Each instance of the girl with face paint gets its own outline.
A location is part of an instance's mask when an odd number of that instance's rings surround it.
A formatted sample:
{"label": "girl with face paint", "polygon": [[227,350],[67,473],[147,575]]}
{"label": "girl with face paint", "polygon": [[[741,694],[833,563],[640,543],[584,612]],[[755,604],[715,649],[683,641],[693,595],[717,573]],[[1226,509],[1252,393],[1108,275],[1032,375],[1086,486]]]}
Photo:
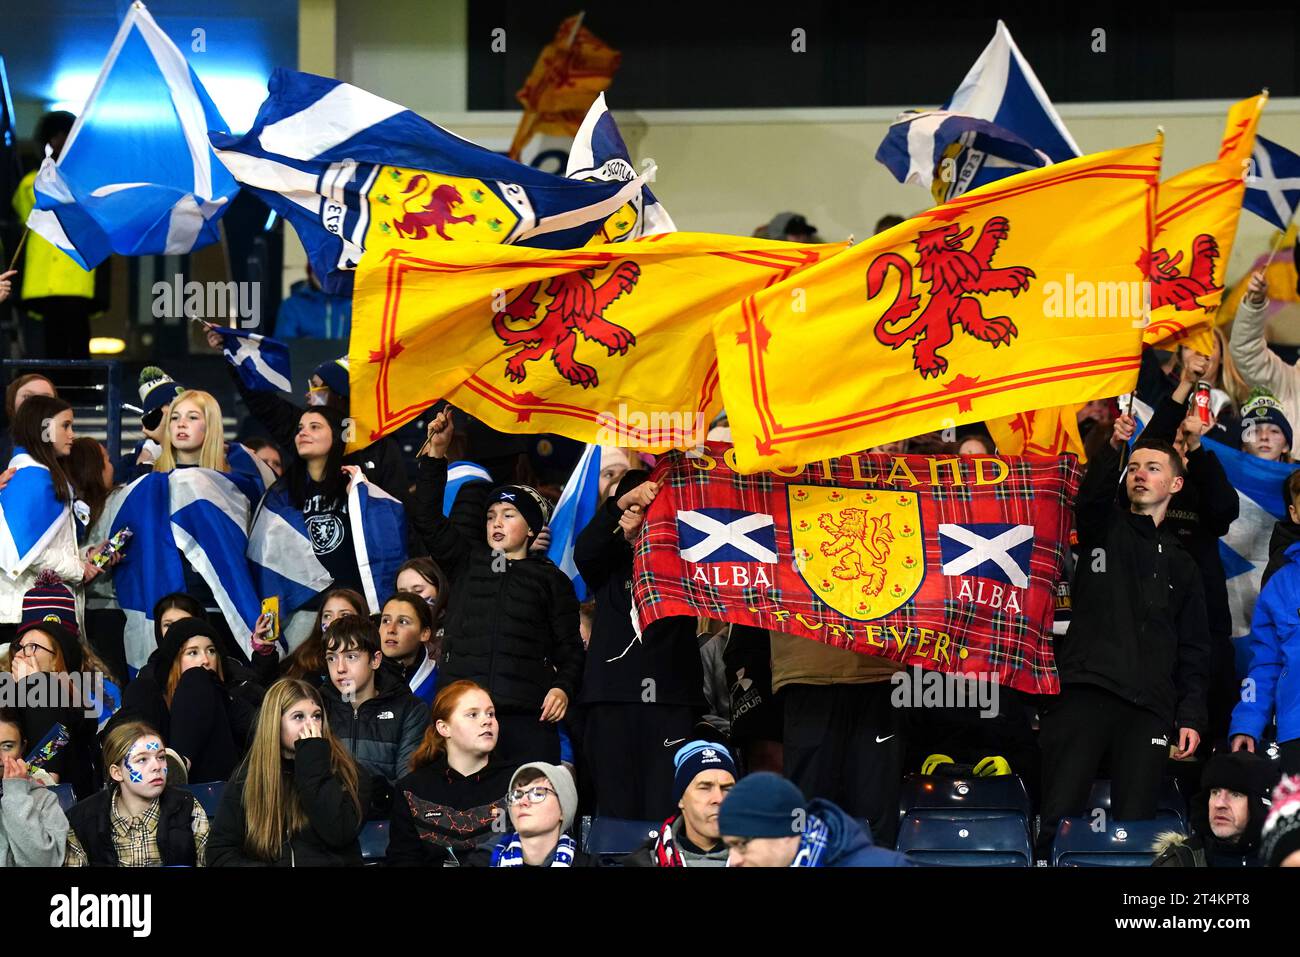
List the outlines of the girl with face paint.
{"label": "girl with face paint", "polygon": [[207,815],[189,791],[169,784],[170,756],[156,730],[141,722],[124,722],[108,732],[102,749],[107,786],[73,807],[68,813],[71,829],[68,835],[65,866],[117,866],[124,867],[205,866],[209,825]]}

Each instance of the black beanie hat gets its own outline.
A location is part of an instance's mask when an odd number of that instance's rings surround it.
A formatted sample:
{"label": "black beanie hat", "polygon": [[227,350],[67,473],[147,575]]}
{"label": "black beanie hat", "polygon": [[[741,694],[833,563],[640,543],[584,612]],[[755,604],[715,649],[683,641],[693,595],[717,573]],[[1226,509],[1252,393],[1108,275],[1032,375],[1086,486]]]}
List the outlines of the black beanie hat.
{"label": "black beanie hat", "polygon": [[215,627],[211,623],[204,619],[190,617],[181,619],[172,624],[159,643],[158,648],[153,657],[157,675],[161,679],[165,679],[174,661],[187,641],[200,635],[212,639],[219,652],[224,655],[223,642]]}
{"label": "black beanie hat", "polygon": [[495,487],[489,494],[485,507],[501,502],[506,502],[514,506],[529,526],[531,537],[536,537],[546,525],[551,515],[551,503],[534,489],[525,485],[512,484]]}
{"label": "black beanie hat", "polygon": [[1270,761],[1263,756],[1246,751],[1230,752],[1217,752],[1208,761],[1202,773],[1202,789],[1207,793],[1214,788],[1223,788],[1253,797],[1267,799],[1275,775]]}

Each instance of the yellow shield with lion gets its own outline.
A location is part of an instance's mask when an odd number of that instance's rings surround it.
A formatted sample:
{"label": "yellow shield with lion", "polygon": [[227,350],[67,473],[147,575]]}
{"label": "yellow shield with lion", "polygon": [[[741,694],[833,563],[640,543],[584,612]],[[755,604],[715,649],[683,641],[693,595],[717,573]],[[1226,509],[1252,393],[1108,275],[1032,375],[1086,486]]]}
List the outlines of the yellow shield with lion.
{"label": "yellow shield with lion", "polygon": [[916,593],[925,575],[924,539],[918,494],[909,492],[841,488],[790,484],[788,490],[791,535],[795,566],[816,597],[847,618],[867,621],[888,615],[909,600]]}

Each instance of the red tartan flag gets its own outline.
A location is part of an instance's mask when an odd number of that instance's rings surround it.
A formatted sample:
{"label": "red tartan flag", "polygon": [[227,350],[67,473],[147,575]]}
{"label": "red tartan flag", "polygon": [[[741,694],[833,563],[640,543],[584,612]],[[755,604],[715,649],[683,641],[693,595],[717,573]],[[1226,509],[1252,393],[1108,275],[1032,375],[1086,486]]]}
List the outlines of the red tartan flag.
{"label": "red tartan flag", "polygon": [[652,476],[665,482],[649,513],[636,548],[634,598],[641,625],[672,615],[701,616],[774,629],[930,670],[991,677],[1025,692],[1054,694],[1060,691],[1050,634],[1080,471],[1073,457],[933,456],[860,453],[767,473],[738,474],[732,446],[711,443],[704,454],[672,452],[661,458]]}

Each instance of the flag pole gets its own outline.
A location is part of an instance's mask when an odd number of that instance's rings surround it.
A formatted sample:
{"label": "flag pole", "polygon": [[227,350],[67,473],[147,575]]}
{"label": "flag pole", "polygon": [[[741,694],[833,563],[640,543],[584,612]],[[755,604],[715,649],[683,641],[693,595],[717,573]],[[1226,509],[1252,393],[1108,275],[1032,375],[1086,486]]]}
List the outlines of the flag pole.
{"label": "flag pole", "polygon": [[8,271],[12,271],[15,267],[29,233],[30,233],[30,227],[25,227],[19,242],[16,247],[13,257],[8,267]]}
{"label": "flag pole", "polygon": [[1291,215],[1286,224],[1272,244],[1269,256],[1263,268],[1266,269],[1271,265],[1276,255],[1280,250],[1282,244],[1296,219],[1296,210],[1293,210]]}

